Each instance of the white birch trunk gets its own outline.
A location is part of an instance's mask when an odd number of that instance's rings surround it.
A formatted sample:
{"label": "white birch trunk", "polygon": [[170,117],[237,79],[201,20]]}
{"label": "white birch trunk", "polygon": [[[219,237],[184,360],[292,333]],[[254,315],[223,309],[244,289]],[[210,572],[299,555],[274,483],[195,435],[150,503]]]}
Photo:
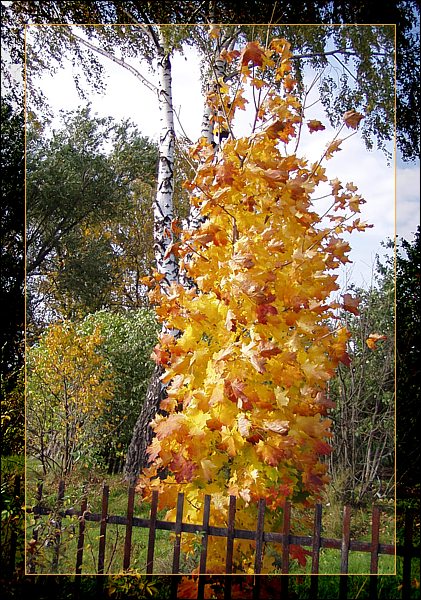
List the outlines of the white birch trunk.
{"label": "white birch trunk", "polygon": [[[158,97],[160,118],[159,155],[157,190],[153,205],[154,225],[154,251],[157,271],[164,276],[160,283],[161,288],[164,293],[171,283],[178,280],[178,264],[175,257],[169,250],[173,239],[171,227],[171,223],[174,217],[173,206],[174,182],[174,151],[175,143],[174,114],[172,98],[172,83],[170,58],[166,48],[162,34],[158,27],[157,64],[159,79]],[[128,479],[133,480],[149,462],[146,451],[153,437],[150,423],[159,410],[159,406],[164,394],[164,387],[160,379],[163,370],[160,366],[156,366],[151,378],[144,403],[134,429],[132,439],[128,449],[125,466],[125,474]],[[167,331],[164,323],[163,330]]]}
{"label": "white birch trunk", "polygon": [[164,275],[161,285],[164,289],[177,280],[178,274],[177,262],[173,254],[167,252],[172,242],[171,223],[174,217],[173,205],[174,183],[174,149],[175,143],[174,114],[172,98],[172,88],[171,65],[170,59],[165,47],[161,32],[159,29],[159,42],[157,66],[159,75],[159,84],[158,97],[160,117],[159,160],[158,172],[157,191],[153,206],[154,222],[154,250],[157,270]]}

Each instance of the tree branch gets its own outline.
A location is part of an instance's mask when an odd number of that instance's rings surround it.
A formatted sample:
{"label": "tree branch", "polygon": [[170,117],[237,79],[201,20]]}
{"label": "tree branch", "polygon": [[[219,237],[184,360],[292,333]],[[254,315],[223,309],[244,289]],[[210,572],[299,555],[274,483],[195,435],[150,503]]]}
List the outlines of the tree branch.
{"label": "tree branch", "polygon": [[121,59],[107,51],[89,42],[73,32],[72,31],[71,36],[72,36],[89,49],[111,60],[124,68],[134,75],[138,79],[150,90],[156,94],[158,93],[158,87],[156,86],[142,75],[138,70],[131,65],[125,62],[124,59]]}

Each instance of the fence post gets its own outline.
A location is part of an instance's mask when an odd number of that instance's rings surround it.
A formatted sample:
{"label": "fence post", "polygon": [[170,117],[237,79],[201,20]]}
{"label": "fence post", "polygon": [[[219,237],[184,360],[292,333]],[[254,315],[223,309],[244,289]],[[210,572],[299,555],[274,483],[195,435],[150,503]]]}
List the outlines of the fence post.
{"label": "fence post", "polygon": [[79,532],[77,548],[76,565],[75,571],[76,575],[81,575],[82,571],[83,556],[84,548],[84,540],[86,523],[85,520],[85,514],[87,510],[87,499],[88,498],[84,497],[81,504],[81,515],[79,518]]}
{"label": "fence post", "polygon": [[100,527],[100,534],[98,556],[98,574],[103,576],[104,572],[105,555],[106,539],[107,517],[108,512],[109,486],[105,484],[103,486],[102,505]]}
{"label": "fence post", "polygon": [[132,534],[133,524],[134,504],[135,492],[135,488],[132,484],[128,490],[127,522],[124,548],[123,569],[125,572],[129,567],[130,565],[131,551]]}
{"label": "fence post", "polygon": [[373,506],[372,513],[372,517],[371,548],[370,573],[371,575],[369,585],[369,594],[370,600],[377,600],[377,578],[378,568],[379,546],[380,518],[380,506]]}
{"label": "fence post", "polygon": [[[233,551],[236,505],[236,496],[229,496],[229,507],[228,513],[227,534],[226,559],[226,566],[225,571],[226,575],[232,575]],[[230,600],[231,596],[231,591],[232,577],[226,576],[224,582],[224,600]]]}
{"label": "fence post", "polygon": [[157,510],[158,504],[158,491],[152,491],[152,499],[150,511],[150,516],[149,535],[148,544],[147,557],[146,574],[152,574],[153,572],[154,550],[155,546],[156,526]]}
{"label": "fence post", "polygon": [[319,503],[315,505],[314,525],[312,551],[312,560],[310,588],[311,598],[314,600],[317,598],[318,590],[318,583],[319,563],[321,543],[322,517],[322,505]]}
{"label": "fence post", "polygon": [[55,530],[54,549],[54,553],[52,561],[52,572],[55,573],[58,571],[59,558],[61,537],[61,530],[62,520],[59,511],[61,510],[63,503],[65,488],[65,484],[64,480],[60,480],[59,484],[57,500],[57,519],[54,524]]}
{"label": "fence post", "polygon": [[180,568],[181,540],[182,520],[183,514],[184,494],[179,492],[177,500],[176,518],[175,529],[175,537],[173,559],[172,572],[174,576],[172,583],[172,597],[177,598],[177,593],[178,583],[180,579],[178,575]]}
{"label": "fence post", "polygon": [[[256,535],[255,561],[254,570],[255,575],[259,575],[261,574],[263,559],[263,544],[265,511],[266,503],[264,498],[259,498],[258,509]],[[260,594],[260,585],[261,581],[260,577],[254,577],[253,590],[253,600],[259,600]]]}
{"label": "fence post", "polygon": [[203,528],[202,535],[202,547],[200,557],[199,570],[198,589],[197,600],[203,600],[204,596],[204,591],[206,580],[206,569],[207,557],[208,539],[209,535],[208,532],[210,516],[211,495],[205,495],[204,500],[204,509],[202,527]]}
{"label": "fence post", "polygon": [[411,593],[411,563],[413,544],[412,546],[413,531],[414,509],[407,508],[405,512],[404,531],[403,563],[402,595],[402,600],[409,600]]}
{"label": "fence post", "polygon": [[344,507],[343,519],[342,534],[341,552],[340,575],[339,597],[341,600],[347,597],[347,579],[349,557],[350,541],[350,529],[351,507],[348,505]]}

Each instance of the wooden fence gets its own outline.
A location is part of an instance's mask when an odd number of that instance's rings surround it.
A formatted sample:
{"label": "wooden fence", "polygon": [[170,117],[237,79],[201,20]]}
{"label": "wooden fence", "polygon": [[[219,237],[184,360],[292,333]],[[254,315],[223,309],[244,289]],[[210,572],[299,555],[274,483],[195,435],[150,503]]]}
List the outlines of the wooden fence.
{"label": "wooden fence", "polygon": [[[57,573],[62,519],[73,516],[78,517],[77,550],[74,565],[74,574],[82,574],[86,522],[91,521],[99,524],[99,538],[96,574],[104,574],[107,533],[107,525],[114,524],[125,527],[123,570],[127,571],[131,567],[132,553],[132,534],[135,527],[149,529],[147,552],[146,574],[153,574],[156,537],[157,530],[175,532],[172,557],[172,574],[180,574],[181,534],[202,534],[202,544],[199,560],[199,574],[206,574],[209,535],[226,538],[225,574],[233,574],[234,539],[251,540],[255,542],[254,574],[261,574],[264,549],[264,544],[276,543],[281,545],[281,575],[288,575],[290,568],[290,545],[296,545],[308,548],[311,555],[311,575],[319,574],[320,552],[322,548],[335,549],[340,553],[340,574],[348,574],[349,555],[353,551],[370,553],[370,575],[378,574],[379,555],[396,555],[403,557],[403,598],[407,597],[404,592],[410,589],[411,569],[411,557],[420,557],[420,548],[413,545],[414,514],[410,510],[405,513],[405,524],[404,545],[383,544],[380,539],[381,508],[373,505],[371,517],[371,541],[358,541],[351,538],[351,507],[344,506],[341,540],[322,536],[322,505],[316,504],[314,511],[313,536],[294,535],[291,529],[291,503],[285,503],[283,527],[281,532],[264,531],[265,501],[261,499],[258,505],[258,516],[255,530],[236,529],[235,525],[236,497],[230,496],[227,528],[210,526],[211,496],[205,496],[203,522],[199,525],[182,522],[184,495],[178,494],[175,522],[164,521],[157,518],[158,492],[153,492],[149,518],[142,518],[134,516],[135,487],[129,486],[126,516],[109,515],[109,486],[104,484],[102,494],[101,513],[92,513],[87,510],[88,504],[87,498],[83,499],[79,510],[72,508],[62,509],[65,491],[64,482],[60,481],[57,499],[58,510],[53,511],[42,503],[42,485],[38,486],[37,503],[31,510],[35,518],[32,543],[37,542],[38,532],[37,521],[41,516],[54,514],[56,521],[56,539],[57,555],[53,560],[52,571]],[[311,577],[312,598],[317,598],[318,577]],[[340,577],[341,597],[346,598],[347,577]],[[36,574],[36,561],[29,556],[27,568],[29,573]],[[369,597],[376,597],[376,576],[369,580],[373,593]],[[198,599],[203,597],[204,578],[199,578],[199,590]]]}

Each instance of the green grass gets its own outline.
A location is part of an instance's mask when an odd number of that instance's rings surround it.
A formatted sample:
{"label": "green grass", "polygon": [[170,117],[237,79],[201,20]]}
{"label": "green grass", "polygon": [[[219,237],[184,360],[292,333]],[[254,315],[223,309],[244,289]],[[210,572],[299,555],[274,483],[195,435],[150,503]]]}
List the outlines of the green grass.
{"label": "green grass", "polygon": [[[127,496],[128,486],[121,475],[109,475],[105,472],[97,471],[93,472],[82,469],[67,478],[63,504],[64,509],[72,507],[79,510],[85,493],[88,499],[88,510],[92,513],[101,513],[103,481],[109,485],[108,515],[126,516],[127,510]],[[36,519],[30,514],[27,520],[27,541],[32,538],[35,524],[40,529],[36,560],[38,573],[51,573],[55,550],[55,527],[49,522],[57,517],[42,516]],[[66,517],[62,522],[60,541],[58,573],[63,574],[75,573],[75,569],[79,523],[77,517]],[[106,532],[105,573],[123,573],[123,563],[125,532],[125,526],[108,523]],[[100,529],[99,523],[86,521],[84,551],[82,569],[83,574],[93,574],[97,573]],[[171,573],[173,545],[170,540],[170,532],[157,530],[156,534],[154,564],[154,572]],[[149,531],[145,528],[133,527],[132,534],[131,569],[140,572],[146,572],[146,561]],[[57,507],[58,478],[51,475],[42,480],[43,486],[42,505],[49,507]],[[35,504],[37,484],[42,478],[36,465],[32,462],[27,469],[27,501],[30,506]],[[150,503],[140,503],[137,496],[135,500],[134,516],[148,518],[150,513]],[[164,519],[165,511],[158,514],[158,518]]]}
{"label": "green grass", "polygon": [[[74,507],[79,510],[85,492],[88,499],[88,510],[92,513],[101,513],[102,487],[104,481],[110,486],[108,514],[123,516],[127,513],[127,484],[121,475],[108,475],[105,471],[80,468],[67,478],[65,496],[63,502],[64,508]],[[51,573],[54,555],[55,529],[47,516],[40,517],[35,523],[33,515],[29,515],[27,521],[27,542],[32,538],[34,525],[42,525],[36,550],[37,573]],[[60,542],[58,574],[74,574],[79,530],[78,519],[66,517],[63,521]],[[43,505],[50,507],[57,506],[58,478],[53,475],[43,478],[37,463],[29,461],[27,465],[27,505],[34,505],[37,483],[43,481]],[[108,523],[106,535],[105,573],[123,573],[125,526]],[[82,569],[84,574],[93,574],[97,572],[99,538],[99,523],[86,521],[84,552]],[[173,544],[171,532],[156,530],[154,573],[164,574],[171,573],[173,552]],[[149,530],[135,526],[132,532],[131,571],[145,574]],[[351,538],[363,541],[370,541],[371,510],[353,509],[351,520]],[[322,536],[340,539],[342,523],[342,507],[336,506],[325,507],[322,520],[323,524]],[[291,534],[312,536],[313,511],[293,508],[291,520]],[[340,551],[321,548],[319,573],[330,574],[340,573]],[[349,552],[349,574],[365,574],[370,572],[370,553]],[[382,513],[380,543],[394,543],[394,516],[390,513]],[[379,574],[391,574],[395,573],[395,557],[381,555],[379,561]],[[312,560],[308,556],[306,566],[302,567],[293,559],[290,564],[290,574],[309,574]],[[148,503],[141,503],[136,495],[134,516],[148,518],[150,507]],[[181,571],[188,573],[196,566],[191,559],[183,557]],[[157,517],[164,520],[165,511]],[[273,545],[268,544],[267,551],[273,550]],[[198,561],[199,551],[194,559]]]}

